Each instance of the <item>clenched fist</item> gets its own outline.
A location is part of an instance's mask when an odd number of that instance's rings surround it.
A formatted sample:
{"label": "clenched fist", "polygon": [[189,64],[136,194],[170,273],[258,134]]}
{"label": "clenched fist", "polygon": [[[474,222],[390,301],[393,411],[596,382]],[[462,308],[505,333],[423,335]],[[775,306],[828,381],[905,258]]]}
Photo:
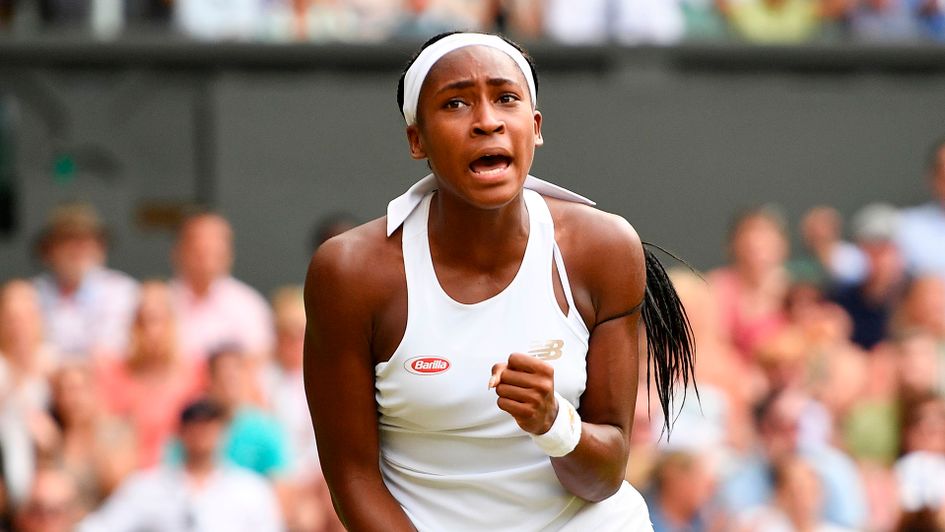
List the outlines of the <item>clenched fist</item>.
{"label": "clenched fist", "polygon": [[520,353],[514,353],[509,356],[507,363],[497,363],[492,368],[492,375],[489,381],[489,388],[495,388],[498,397],[497,404],[500,409],[510,414],[524,431],[537,435],[543,434],[550,429],[558,413],[558,407],[554,392],[554,368],[549,364],[532,356]]}

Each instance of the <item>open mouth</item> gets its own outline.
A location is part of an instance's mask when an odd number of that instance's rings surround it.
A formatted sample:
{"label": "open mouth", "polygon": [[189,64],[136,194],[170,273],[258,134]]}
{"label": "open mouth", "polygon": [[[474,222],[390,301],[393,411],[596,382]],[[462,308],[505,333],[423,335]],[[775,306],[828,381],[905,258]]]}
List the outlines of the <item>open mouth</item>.
{"label": "open mouth", "polygon": [[503,155],[487,155],[475,159],[469,166],[470,170],[477,175],[487,176],[500,173],[509,167],[511,161],[510,157]]}

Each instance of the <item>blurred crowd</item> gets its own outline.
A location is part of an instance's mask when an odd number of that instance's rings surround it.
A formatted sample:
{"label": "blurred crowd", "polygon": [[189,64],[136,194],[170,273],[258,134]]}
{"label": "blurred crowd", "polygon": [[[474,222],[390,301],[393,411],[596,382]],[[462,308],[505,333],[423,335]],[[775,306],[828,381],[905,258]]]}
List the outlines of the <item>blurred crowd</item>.
{"label": "blurred crowd", "polygon": [[945,0],[463,0],[0,0],[0,26],[22,32],[84,27],[100,38],[112,38],[124,32],[142,28],[173,30],[199,40],[224,40],[281,42],[304,41],[378,42],[395,39],[420,41],[438,33],[453,30],[499,31],[524,40],[544,39],[574,46],[604,43],[669,45],[685,41],[739,40],[767,44],[852,41],[913,43],[945,41]]}
{"label": "blurred crowd", "polygon": [[[647,496],[656,531],[945,531],[945,142],[929,153],[929,202],[918,206],[865,205],[852,216],[846,233],[842,216],[830,206],[812,207],[797,227],[805,248],[790,254],[790,227],[776,206],[762,205],[736,215],[728,237],[729,264],[702,275],[680,269],[671,273],[691,321],[697,345],[697,388],[688,389],[670,436],[643,391],[638,401],[627,478]],[[219,213],[198,212],[182,220],[171,256],[173,279],[139,281],[107,267],[108,234],[92,205],[77,203],[55,207],[35,247],[44,269],[31,279],[7,279],[0,286],[0,529],[29,532],[170,530],[339,531],[320,469],[301,378],[305,316],[300,286],[282,287],[268,299],[230,274],[234,256],[232,227]],[[328,216],[314,233],[311,248],[356,224],[349,216]],[[644,367],[639,390],[647,390]]]}
{"label": "blurred crowd", "polygon": [[[305,316],[301,286],[280,287],[268,301],[253,288],[231,276],[234,237],[229,222],[218,214],[200,211],[182,221],[171,258],[175,274],[171,280],[139,280],[107,267],[108,234],[97,212],[88,204],[68,203],[54,209],[35,247],[44,269],[31,279],[7,279],[0,288],[0,530],[109,532],[151,530],[240,531],[327,531],[339,529],[321,474],[301,376]],[[332,217],[316,236],[318,243],[354,225],[348,217]]]}
{"label": "blurred crowd", "polygon": [[[845,233],[843,216],[830,206],[813,206],[798,223],[803,249],[790,253],[791,227],[776,206],[762,205],[737,214],[728,235],[729,263],[702,276],[682,269],[672,275],[693,327],[697,345],[697,389],[689,389],[670,437],[643,392],[638,404],[627,478],[647,496],[656,531],[945,531],[945,142],[931,149],[928,165],[929,202],[917,206],[865,205],[852,215]],[[237,530],[331,531],[339,529],[320,470],[301,377],[305,318],[301,286],[280,287],[268,299],[231,274],[234,257],[232,226],[220,213],[199,212],[182,219],[169,260],[175,272],[170,280],[138,280],[108,267],[108,233],[93,206],[73,202],[55,207],[35,245],[42,270],[30,279],[4,279],[0,289],[0,530],[36,531]],[[355,225],[349,217],[333,215],[315,233],[311,247]]]}
{"label": "blurred crowd", "polygon": [[736,215],[728,236],[729,264],[706,273],[704,279],[689,271],[676,271],[673,276],[696,337],[698,397],[692,388],[668,439],[656,415],[648,416],[645,396],[638,401],[628,479],[647,494],[657,531],[945,531],[945,141],[932,149],[928,164],[930,202],[905,208],[879,203],[865,205],[851,216],[847,241],[840,213],[828,206],[815,206],[802,216],[798,229],[804,248],[790,258],[790,227],[778,209],[767,204]]}

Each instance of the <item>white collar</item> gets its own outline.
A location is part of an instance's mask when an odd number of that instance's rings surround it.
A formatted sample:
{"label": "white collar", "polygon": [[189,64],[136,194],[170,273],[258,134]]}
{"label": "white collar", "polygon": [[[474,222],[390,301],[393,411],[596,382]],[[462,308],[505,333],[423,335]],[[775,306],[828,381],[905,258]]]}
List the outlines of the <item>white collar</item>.
{"label": "white collar", "polygon": [[[403,223],[427,194],[437,189],[437,182],[432,172],[410,187],[405,193],[391,201],[388,205],[387,214],[387,237],[391,236]],[[592,206],[597,204],[594,201],[552,183],[542,180],[529,174],[525,179],[524,187],[544,195],[564,200]]]}

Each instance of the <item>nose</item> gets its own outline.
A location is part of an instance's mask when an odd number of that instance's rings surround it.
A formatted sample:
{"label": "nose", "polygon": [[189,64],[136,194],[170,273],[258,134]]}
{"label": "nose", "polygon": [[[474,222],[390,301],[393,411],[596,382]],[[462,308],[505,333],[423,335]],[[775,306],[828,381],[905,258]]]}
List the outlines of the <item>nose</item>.
{"label": "nose", "polygon": [[490,135],[504,132],[505,126],[504,121],[499,115],[491,104],[491,102],[485,102],[479,105],[475,117],[475,121],[473,125],[473,135]]}

